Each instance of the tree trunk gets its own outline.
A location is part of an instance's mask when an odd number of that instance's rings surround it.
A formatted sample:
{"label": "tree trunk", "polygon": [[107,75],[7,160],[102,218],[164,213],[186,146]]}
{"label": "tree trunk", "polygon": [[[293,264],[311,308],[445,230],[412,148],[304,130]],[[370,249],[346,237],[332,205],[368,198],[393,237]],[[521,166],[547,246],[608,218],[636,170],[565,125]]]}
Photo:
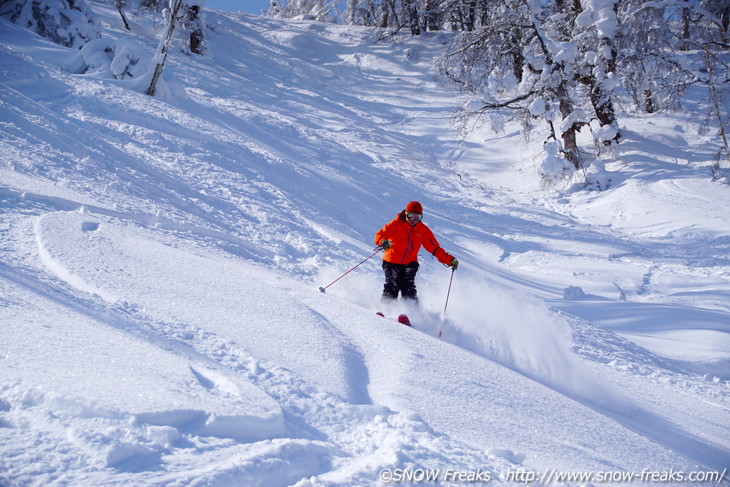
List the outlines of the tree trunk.
{"label": "tree trunk", "polygon": [[200,14],[199,5],[188,6],[186,5],[187,10],[186,17],[186,25],[190,31],[189,38],[189,43],[190,51],[195,54],[202,54],[204,50],[203,44],[204,40],[204,29],[199,16]]}
{"label": "tree trunk", "polygon": [[469,32],[475,31],[476,24],[476,1],[471,1],[467,2],[465,6],[467,10],[467,13],[465,29]]}
{"label": "tree trunk", "polygon": [[644,102],[644,108],[647,113],[655,113],[656,107],[653,100],[652,91],[648,89],[643,90]]}
{"label": "tree trunk", "polygon": [[151,83],[146,93],[151,96],[154,96],[156,91],[156,85],[163,70],[170,42],[174,31],[175,21],[182,4],[182,0],[171,0],[171,6],[170,17],[168,21],[166,36],[161,42],[155,57],[157,59],[161,58],[161,59],[156,66]]}
{"label": "tree trunk", "polygon": [[691,14],[689,8],[682,8],[682,39],[683,41],[681,49],[683,51],[688,51],[690,48],[690,42],[689,44],[690,34]]}
{"label": "tree trunk", "polygon": [[126,30],[131,31],[131,29],[127,19],[120,5],[117,5],[117,9],[123,21],[124,26]]}
{"label": "tree trunk", "polygon": [[349,25],[356,25],[357,21],[357,7],[358,3],[357,0],[347,0],[347,6],[345,18],[345,22]]}
{"label": "tree trunk", "polygon": [[[578,128],[574,122],[570,127],[561,134],[563,142],[563,151],[566,159],[572,163],[576,169],[580,169],[580,157],[577,142],[577,134]],[[573,111],[573,104],[569,97],[567,90],[565,86],[565,80],[556,88],[556,95],[559,101],[559,108],[563,119],[568,118]]]}
{"label": "tree trunk", "polygon": [[516,29],[511,34],[511,46],[512,68],[513,73],[516,79],[520,82],[522,82],[523,72],[525,65],[525,58],[522,49],[522,35],[520,30]]}
{"label": "tree trunk", "polygon": [[379,8],[380,11],[378,20],[380,28],[384,28],[388,27],[389,23],[389,14],[387,1],[383,1]]}
{"label": "tree trunk", "polygon": [[440,26],[437,19],[437,3],[433,0],[426,0],[424,16],[423,22],[425,31],[435,31],[440,30]]}
{"label": "tree trunk", "polygon": [[412,35],[420,35],[420,28],[419,15],[418,8],[414,0],[411,0],[407,6],[407,14],[408,18],[407,21]]}

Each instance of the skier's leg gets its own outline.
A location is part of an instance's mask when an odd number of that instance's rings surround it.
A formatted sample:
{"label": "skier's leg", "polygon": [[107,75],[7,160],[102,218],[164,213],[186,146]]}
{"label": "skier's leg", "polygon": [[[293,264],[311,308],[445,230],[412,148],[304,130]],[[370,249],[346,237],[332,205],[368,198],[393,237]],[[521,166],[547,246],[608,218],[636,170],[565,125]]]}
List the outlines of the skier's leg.
{"label": "skier's leg", "polygon": [[399,287],[397,283],[397,276],[398,274],[397,269],[398,265],[383,261],[382,265],[384,273],[385,280],[382,297],[383,301],[391,301],[397,299],[398,295]]}
{"label": "skier's leg", "polygon": [[412,262],[404,267],[399,277],[399,285],[402,297],[417,302],[418,300],[415,282],[415,278],[419,268],[419,264],[416,262]]}

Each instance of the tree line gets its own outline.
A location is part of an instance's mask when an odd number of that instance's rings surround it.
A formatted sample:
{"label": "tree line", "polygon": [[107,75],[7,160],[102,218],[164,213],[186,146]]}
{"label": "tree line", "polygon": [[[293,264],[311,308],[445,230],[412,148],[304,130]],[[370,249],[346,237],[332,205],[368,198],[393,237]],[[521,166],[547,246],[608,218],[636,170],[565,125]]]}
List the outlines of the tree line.
{"label": "tree line", "polygon": [[[724,0],[328,0],[272,0],[268,15],[328,20],[415,35],[432,32],[453,32],[451,48],[437,62],[438,76],[448,84],[475,95],[477,102],[469,104],[459,111],[463,123],[476,117],[490,120],[497,129],[508,119],[520,119],[525,127],[532,127],[537,119],[547,127],[546,147],[566,162],[566,172],[585,167],[592,159],[621,140],[617,105],[629,103],[635,109],[647,113],[677,108],[689,88],[704,87],[709,99],[706,126],[718,130],[718,148],[712,177],[720,178],[730,164],[730,152],[727,139],[730,72],[730,1]],[[594,144],[590,147],[579,147],[578,133],[589,130]]]}
{"label": "tree line", "polygon": [[[730,68],[730,2],[726,0],[270,0],[269,16],[306,19],[364,26],[393,35],[401,33],[416,36],[437,32],[449,32],[449,48],[436,62],[436,73],[444,83],[474,96],[474,100],[456,111],[464,126],[476,120],[488,120],[496,130],[508,120],[519,120],[527,132],[536,126],[545,128],[545,151],[561,164],[565,175],[585,167],[621,141],[619,105],[647,113],[678,108],[689,88],[701,87],[706,95],[705,128],[717,132],[717,151],[712,177],[722,179],[730,166],[730,149],[728,143]],[[97,21],[83,0],[0,0],[0,15],[64,46],[79,48],[102,35]],[[130,28],[126,14],[164,16],[166,25],[153,58],[157,64],[147,93],[153,96],[175,28],[185,53],[204,54],[206,28],[201,0],[108,0],[118,10],[123,26]],[[579,133],[589,132],[591,144],[579,144]],[[117,77],[131,76],[133,70],[124,68],[115,73]],[[128,53],[130,67],[139,61]]]}

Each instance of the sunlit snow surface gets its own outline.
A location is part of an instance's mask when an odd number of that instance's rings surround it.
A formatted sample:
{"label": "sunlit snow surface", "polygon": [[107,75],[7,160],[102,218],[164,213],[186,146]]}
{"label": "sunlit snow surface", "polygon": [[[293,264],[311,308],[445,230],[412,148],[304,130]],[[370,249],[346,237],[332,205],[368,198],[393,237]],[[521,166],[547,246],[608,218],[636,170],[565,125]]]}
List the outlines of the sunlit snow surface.
{"label": "sunlit snow surface", "polygon": [[[541,142],[526,144],[514,126],[495,136],[479,127],[460,140],[450,123],[453,109],[463,100],[434,81],[431,62],[449,39],[442,34],[380,40],[372,30],[207,11],[208,51],[203,57],[171,51],[157,98],[141,94],[142,80],[113,80],[112,58],[82,75],[79,69],[95,52],[64,49],[2,20],[0,32],[0,485],[379,486],[389,473],[439,470],[442,485],[465,485],[454,473],[488,472],[492,483],[524,484],[516,473],[530,472],[547,483],[561,473],[637,473],[627,485],[653,484],[641,472],[711,472],[730,467],[730,227],[728,186],[709,181],[713,152],[690,115],[621,116],[623,138],[615,157],[606,161],[610,189],[601,192],[581,191],[567,182],[543,189],[535,172]],[[423,252],[418,280],[421,308],[380,307],[381,273],[378,254],[322,293],[318,290],[373,253],[373,233],[415,198],[424,205],[425,220],[446,250],[460,258],[444,315],[451,271]],[[153,52],[160,26],[138,16],[128,33],[114,8],[91,2],[118,51]],[[398,325],[394,317],[406,310],[414,328]],[[601,484],[597,477],[564,484]]]}

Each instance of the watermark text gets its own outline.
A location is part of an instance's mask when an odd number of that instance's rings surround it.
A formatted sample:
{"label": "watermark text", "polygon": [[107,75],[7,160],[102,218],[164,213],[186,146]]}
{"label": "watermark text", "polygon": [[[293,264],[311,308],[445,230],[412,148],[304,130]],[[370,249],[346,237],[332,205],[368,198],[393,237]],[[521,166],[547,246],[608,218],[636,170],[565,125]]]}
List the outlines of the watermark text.
{"label": "watermark text", "polygon": [[728,468],[721,471],[706,471],[656,470],[644,469],[638,472],[620,471],[561,471],[550,468],[540,472],[523,469],[506,470],[498,475],[487,469],[465,470],[454,469],[402,468],[386,468],[379,471],[379,480],[385,484],[446,482],[470,484],[485,484],[497,480],[528,485],[535,483],[545,485],[571,483],[617,484],[640,483],[691,483],[720,484],[727,480]]}

